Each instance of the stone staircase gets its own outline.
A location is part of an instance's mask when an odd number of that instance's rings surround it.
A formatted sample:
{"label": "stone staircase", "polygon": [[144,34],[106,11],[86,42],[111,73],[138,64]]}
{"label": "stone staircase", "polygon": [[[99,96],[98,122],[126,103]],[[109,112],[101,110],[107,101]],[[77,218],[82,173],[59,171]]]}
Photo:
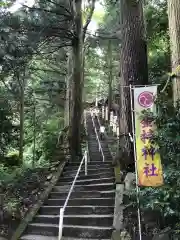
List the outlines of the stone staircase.
{"label": "stone staircase", "polygon": [[[98,146],[90,114],[87,114],[88,145],[90,157],[90,161],[88,164],[88,175],[85,177],[84,165],[83,165],[79,175],[65,211],[63,225],[63,239],[66,240],[71,239],[75,240],[92,239],[111,239],[114,211],[115,187],[114,170],[111,164],[112,161],[110,153],[105,144],[103,148],[105,155],[105,161],[103,164],[101,154],[99,151]],[[74,162],[66,164],[66,165],[62,174],[58,182],[34,219],[32,223],[29,223],[24,235],[20,238],[23,240],[57,240],[58,236],[59,212],[65,201],[70,187],[75,176],[80,163],[78,162]],[[98,125],[95,119],[95,123]]]}

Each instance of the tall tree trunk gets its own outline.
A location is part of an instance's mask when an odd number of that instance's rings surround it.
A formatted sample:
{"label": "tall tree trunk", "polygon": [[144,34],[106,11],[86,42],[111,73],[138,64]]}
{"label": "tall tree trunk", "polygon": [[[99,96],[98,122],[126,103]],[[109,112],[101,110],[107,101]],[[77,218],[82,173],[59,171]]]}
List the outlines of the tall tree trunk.
{"label": "tall tree trunk", "polygon": [[82,106],[82,89],[83,85],[82,80],[82,44],[83,40],[82,27],[82,15],[81,10],[82,0],[75,0],[74,3],[74,20],[75,18],[74,29],[75,37],[73,43],[73,65],[74,63],[73,70],[73,101],[72,114],[72,118],[71,127],[72,125],[71,134],[71,147],[70,145],[72,159],[75,159],[76,157],[81,155],[81,128]]}
{"label": "tall tree trunk", "polygon": [[32,165],[33,169],[35,166],[36,152],[36,101],[34,101],[34,105],[33,112],[34,110],[33,117],[33,129],[34,127],[33,132],[33,160]]}
{"label": "tall tree trunk", "polygon": [[133,158],[132,149],[132,145],[129,138],[128,133],[131,132],[131,116],[130,101],[129,88],[129,84],[140,85],[148,83],[148,76],[147,53],[147,47],[145,38],[145,34],[142,1],[132,0],[121,0],[120,3],[121,27],[121,37],[122,41],[121,52],[121,76],[120,81],[121,111],[120,137],[123,156],[127,157],[126,162],[132,162]]}
{"label": "tall tree trunk", "polygon": [[83,96],[82,94],[83,98],[83,101],[85,104],[86,100],[85,91],[84,87],[85,81],[85,74],[86,60],[86,56],[85,58],[87,51],[88,53],[89,47],[90,46],[88,42],[84,39],[83,42],[84,40],[83,44],[82,59],[82,74],[83,88]]}
{"label": "tall tree trunk", "polygon": [[67,69],[66,86],[66,93],[65,110],[65,114],[64,112],[65,118],[64,118],[65,120],[65,124],[64,122],[65,127],[68,126],[70,126],[71,110],[71,94],[72,78],[72,53],[69,49],[68,54]]}
{"label": "tall tree trunk", "polygon": [[20,134],[19,151],[19,157],[21,161],[22,163],[23,161],[23,154],[24,148],[23,150],[24,144],[24,98],[25,82],[25,73],[22,78],[23,79],[20,79],[20,75],[18,72],[17,78],[19,79],[17,79],[19,83],[20,89]]}
{"label": "tall tree trunk", "polygon": [[[169,27],[170,36],[171,50],[171,57],[172,67],[172,71],[173,73],[180,64],[180,1],[178,0],[168,0],[168,9]],[[175,102],[179,99],[180,99],[180,74],[178,74],[179,76],[176,77],[173,82],[173,94],[174,102]]]}
{"label": "tall tree trunk", "polygon": [[111,40],[109,40],[108,45],[108,55],[107,53],[108,59],[107,58],[108,62],[108,67],[109,75],[108,79],[109,77],[108,82],[108,120],[110,120],[110,113],[112,106],[112,79],[113,81],[112,77],[113,79],[112,72],[112,45]]}
{"label": "tall tree trunk", "polygon": [[[82,111],[83,113],[86,103],[86,99],[84,86],[85,82],[85,56],[87,48],[86,47],[85,43],[83,41],[82,54]],[[82,113],[81,118],[81,124],[85,123],[84,122],[84,116]]]}

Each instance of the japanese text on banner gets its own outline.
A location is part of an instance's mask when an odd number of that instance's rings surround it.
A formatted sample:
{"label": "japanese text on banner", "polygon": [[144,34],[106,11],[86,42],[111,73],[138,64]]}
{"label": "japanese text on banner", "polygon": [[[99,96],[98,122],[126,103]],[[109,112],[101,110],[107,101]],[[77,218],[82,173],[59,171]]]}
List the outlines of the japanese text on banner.
{"label": "japanese text on banner", "polygon": [[155,128],[156,127],[152,119],[148,117],[143,117],[142,111],[147,109],[152,112],[155,106],[154,101],[154,97],[157,93],[157,86],[152,86],[148,87],[134,88],[134,99],[135,121],[135,128],[136,142],[137,162],[137,166],[139,185],[142,186],[159,186],[163,185],[163,178],[161,160],[159,152],[159,149],[157,145],[152,143],[152,139]]}

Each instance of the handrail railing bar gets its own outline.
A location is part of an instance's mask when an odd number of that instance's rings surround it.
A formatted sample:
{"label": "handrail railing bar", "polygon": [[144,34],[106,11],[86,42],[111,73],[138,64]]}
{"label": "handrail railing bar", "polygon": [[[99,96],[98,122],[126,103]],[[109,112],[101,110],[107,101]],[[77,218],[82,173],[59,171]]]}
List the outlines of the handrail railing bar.
{"label": "handrail railing bar", "polygon": [[[84,110],[84,121],[86,133],[87,136],[88,134],[87,127],[86,114],[86,110]],[[89,149],[88,142],[87,144],[87,152],[88,158],[87,159],[89,163],[90,161]]]}
{"label": "handrail railing bar", "polygon": [[81,169],[83,162],[85,158],[85,156],[87,153],[87,151],[85,151],[84,155],[81,162],[75,177],[70,189],[68,195],[64,204],[63,208],[66,208],[69,198],[72,192],[74,186],[77,178]]}
{"label": "handrail railing bar", "polygon": [[98,142],[99,147],[99,151],[100,151],[102,155],[103,161],[104,163],[105,158],[102,148],[99,138],[95,124],[93,117],[93,115],[91,111],[91,116],[93,124],[93,126],[95,130],[96,138]]}
{"label": "handrail railing bar", "polygon": [[[98,112],[96,116],[97,116],[98,124],[99,122],[99,128],[101,126],[100,119],[99,121]],[[103,160],[104,158],[104,153],[103,155]],[[102,148],[102,147],[101,146],[101,148]],[[102,151],[103,153],[103,150]],[[104,163],[104,160],[103,161]]]}
{"label": "handrail railing bar", "polygon": [[[97,117],[99,125],[100,126],[101,126],[100,121],[98,115]],[[106,136],[108,136],[107,132],[105,130]],[[110,153],[113,158],[111,151],[110,152]]]}
{"label": "handrail railing bar", "polygon": [[87,156],[88,154],[86,152],[85,157],[85,176],[87,176],[87,169],[88,157]]}
{"label": "handrail railing bar", "polygon": [[59,231],[58,240],[61,240],[62,236],[63,226],[63,222],[64,212],[64,208],[60,208],[59,224]]}
{"label": "handrail railing bar", "polygon": [[62,208],[60,208],[59,224],[59,231],[58,240],[61,240],[62,237],[63,223],[64,212],[68,202],[71,194],[73,190],[74,186],[80,171],[84,161],[85,159],[85,175],[87,175],[87,149],[84,154],[78,169],[72,184],[67,197],[65,202]]}

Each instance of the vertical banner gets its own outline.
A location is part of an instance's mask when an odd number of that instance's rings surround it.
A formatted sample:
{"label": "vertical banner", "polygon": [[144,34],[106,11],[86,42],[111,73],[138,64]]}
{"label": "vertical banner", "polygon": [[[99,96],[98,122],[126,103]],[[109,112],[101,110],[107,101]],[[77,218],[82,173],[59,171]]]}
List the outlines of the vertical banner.
{"label": "vertical banner", "polygon": [[157,93],[157,86],[150,86],[148,87],[142,87],[134,88],[134,103],[135,125],[136,148],[137,158],[137,166],[139,186],[159,186],[163,185],[163,176],[162,169],[161,160],[159,152],[159,147],[155,144],[151,142],[152,138],[154,132],[156,127],[154,122],[152,118],[143,116],[142,111],[146,110],[154,112],[155,108],[154,99]]}

